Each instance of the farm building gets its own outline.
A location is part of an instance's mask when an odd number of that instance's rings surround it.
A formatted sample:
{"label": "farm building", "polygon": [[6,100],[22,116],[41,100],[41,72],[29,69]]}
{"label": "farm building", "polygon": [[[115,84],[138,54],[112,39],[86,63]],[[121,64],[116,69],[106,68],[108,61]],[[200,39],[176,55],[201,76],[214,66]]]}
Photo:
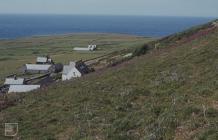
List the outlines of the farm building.
{"label": "farm building", "polygon": [[44,57],[37,57],[36,64],[53,64],[53,60],[48,56]]}
{"label": "farm building", "polygon": [[91,50],[89,51],[93,51],[97,49],[97,45],[88,45],[88,48]]}
{"label": "farm building", "polygon": [[74,50],[77,51],[93,51],[97,49],[97,45],[88,45],[88,47],[86,48],[75,47]]}
{"label": "farm building", "polygon": [[24,72],[27,73],[47,73],[52,71],[53,70],[53,66],[48,64],[26,64],[24,67]]}
{"label": "farm building", "polygon": [[10,85],[9,88],[8,93],[19,93],[32,91],[40,88],[40,85]]}
{"label": "farm building", "polygon": [[18,78],[15,77],[11,78],[6,78],[4,85],[23,85],[25,80],[23,79],[25,78]]}
{"label": "farm building", "polygon": [[73,78],[80,77],[85,74],[89,73],[90,71],[86,64],[85,63],[81,61],[76,61],[78,62],[70,62],[70,64],[69,65],[65,65],[63,69],[62,76],[62,81],[69,80]]}
{"label": "farm building", "polygon": [[40,88],[40,85],[25,85],[25,79],[23,78],[17,78],[16,76],[11,78],[6,78],[4,85],[5,86],[7,86],[7,91],[5,92],[12,93],[27,92]]}

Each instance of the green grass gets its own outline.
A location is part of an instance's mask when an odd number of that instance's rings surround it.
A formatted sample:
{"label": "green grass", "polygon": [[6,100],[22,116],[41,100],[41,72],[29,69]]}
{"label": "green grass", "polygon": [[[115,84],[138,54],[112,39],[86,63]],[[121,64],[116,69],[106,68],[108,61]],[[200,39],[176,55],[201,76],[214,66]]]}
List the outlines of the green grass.
{"label": "green grass", "polygon": [[[129,140],[143,139],[166,140],[180,139],[184,140],[203,139],[201,140],[209,139],[213,140],[218,138],[218,68],[218,29],[216,31],[207,35],[198,38],[190,42],[177,46],[169,47],[167,43],[160,49],[149,50],[145,55],[135,58],[120,65],[85,76],[79,79],[55,84],[45,89],[25,94],[21,94],[20,102],[15,106],[10,107],[0,112],[0,122],[4,123],[9,122],[15,122],[19,123],[19,133],[17,138],[22,139],[30,139],[34,140],[43,139],[61,139],[90,140],[98,139]],[[0,135],[5,131],[3,125],[0,128]],[[3,136],[0,136],[0,139],[11,139]]]}

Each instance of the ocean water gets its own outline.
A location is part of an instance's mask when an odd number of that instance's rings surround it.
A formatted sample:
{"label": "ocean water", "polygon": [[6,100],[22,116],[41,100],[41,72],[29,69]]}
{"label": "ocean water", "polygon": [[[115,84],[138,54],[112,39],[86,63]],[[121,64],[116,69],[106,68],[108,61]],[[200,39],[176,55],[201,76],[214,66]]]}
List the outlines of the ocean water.
{"label": "ocean water", "polygon": [[54,35],[58,34],[90,32],[107,33],[112,33],[129,34],[134,35],[156,37],[160,37],[175,33],[186,29],[193,26],[205,23],[213,19],[212,18],[180,17],[169,17],[147,16],[87,16],[65,15],[0,15],[0,39],[11,39],[25,37],[43,35]]}

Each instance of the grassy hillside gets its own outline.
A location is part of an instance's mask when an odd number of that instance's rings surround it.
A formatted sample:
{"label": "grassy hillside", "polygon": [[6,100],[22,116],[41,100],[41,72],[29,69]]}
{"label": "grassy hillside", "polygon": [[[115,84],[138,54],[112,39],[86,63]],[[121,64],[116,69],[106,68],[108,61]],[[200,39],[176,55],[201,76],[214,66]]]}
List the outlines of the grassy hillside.
{"label": "grassy hillside", "polygon": [[[205,34],[193,38],[192,36],[198,34],[201,28],[186,36],[182,36],[178,39],[150,43],[157,49],[150,50],[144,55],[133,59],[120,65],[96,72],[76,80],[56,84],[45,89],[27,94],[22,94],[18,105],[6,109],[0,112],[0,122],[2,122],[0,129],[0,135],[4,133],[4,122],[15,122],[19,123],[19,133],[16,139],[29,139],[33,140],[44,139],[66,139],[97,140],[105,139],[122,140],[135,139],[166,140],[170,139],[183,140],[203,139],[213,140],[218,139],[218,40],[218,30],[217,27]],[[186,38],[192,38],[191,40],[178,42],[180,40],[186,40]],[[1,135],[0,139],[11,139]],[[158,42],[160,47],[155,47]]]}
{"label": "grassy hillside", "polygon": [[[97,57],[111,52],[122,50],[128,48],[133,48],[141,45],[145,42],[152,40],[151,38],[148,38],[133,36],[117,34],[100,34],[83,33],[78,34],[55,36],[43,36],[28,38],[22,38],[14,40],[0,40],[0,84],[4,80],[5,76],[15,72],[24,64],[29,63],[35,63],[36,56],[49,55],[53,58],[55,62],[68,63],[69,61],[82,59],[84,60]],[[73,51],[73,47],[86,47],[92,43],[98,45],[98,50],[94,52],[77,52]]]}

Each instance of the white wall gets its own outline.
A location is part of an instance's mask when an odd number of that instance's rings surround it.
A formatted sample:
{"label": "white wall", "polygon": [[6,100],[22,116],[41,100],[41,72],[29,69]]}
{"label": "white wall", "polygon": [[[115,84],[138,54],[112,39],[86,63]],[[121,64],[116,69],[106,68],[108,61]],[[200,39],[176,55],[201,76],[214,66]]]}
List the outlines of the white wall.
{"label": "white wall", "polygon": [[62,74],[62,81],[69,80],[73,78],[79,77],[83,76],[82,75],[75,67],[73,68],[66,74]]}

